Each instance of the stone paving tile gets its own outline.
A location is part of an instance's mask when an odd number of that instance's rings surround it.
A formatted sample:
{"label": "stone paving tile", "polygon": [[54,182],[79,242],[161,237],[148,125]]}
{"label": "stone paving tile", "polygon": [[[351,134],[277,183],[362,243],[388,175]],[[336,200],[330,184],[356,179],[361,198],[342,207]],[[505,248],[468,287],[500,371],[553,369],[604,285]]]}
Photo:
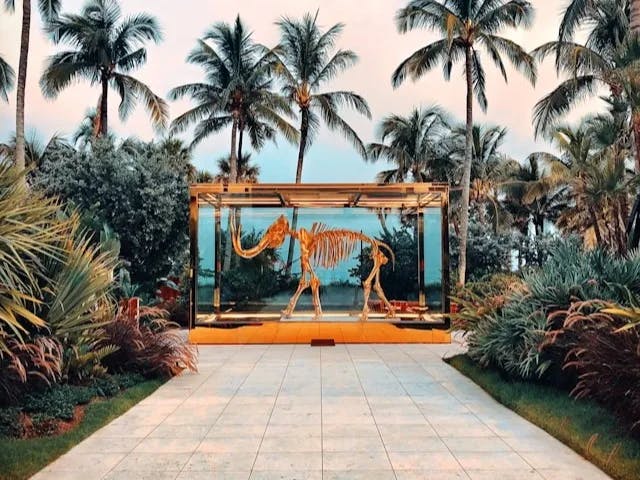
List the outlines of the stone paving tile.
{"label": "stone paving tile", "polygon": [[316,350],[302,345],[200,347],[199,374],[179,376],[34,476],[35,480],[121,480],[273,480],[426,480],[604,480],[610,478],[565,446],[490,398],[484,391],[440,360],[443,355],[457,352],[458,345],[340,345]]}

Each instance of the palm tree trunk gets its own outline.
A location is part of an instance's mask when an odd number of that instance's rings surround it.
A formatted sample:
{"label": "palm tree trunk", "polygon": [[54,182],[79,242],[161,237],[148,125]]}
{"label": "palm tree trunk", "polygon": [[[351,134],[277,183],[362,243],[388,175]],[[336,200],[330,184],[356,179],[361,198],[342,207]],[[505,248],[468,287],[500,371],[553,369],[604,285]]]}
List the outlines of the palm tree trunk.
{"label": "palm tree trunk", "polygon": [[[301,183],[302,172],[308,134],[309,122],[309,113],[307,108],[301,108],[301,115],[300,141],[295,183],[297,184]],[[293,237],[289,237],[289,241],[287,259],[285,270],[285,276],[290,277],[293,259],[295,241]],[[292,216],[291,229],[293,231],[297,230],[298,212],[297,207],[294,207]]]}
{"label": "palm tree trunk", "polygon": [[631,32],[636,35],[640,35],[640,0],[631,0],[630,5],[630,24]]}
{"label": "palm tree trunk", "polygon": [[15,165],[20,172],[26,168],[25,156],[25,135],[24,131],[25,127],[24,117],[25,109],[25,91],[27,71],[30,36],[31,4],[31,0],[23,0],[23,11],[18,76],[17,82],[16,111],[16,140]]}
{"label": "palm tree trunk", "polygon": [[589,208],[589,210],[592,221],[597,244],[598,246],[602,246],[603,242],[602,236],[599,225],[597,217],[595,210],[591,205]]}
{"label": "palm tree trunk", "polygon": [[100,122],[99,127],[100,127],[99,136],[105,138],[108,134],[108,79],[105,74],[101,80],[101,85],[100,110],[99,114],[100,118]]}
{"label": "palm tree trunk", "polygon": [[635,147],[634,151],[635,157],[635,163],[636,173],[640,173],[640,110],[633,109],[632,114],[632,127]]}
{"label": "palm tree trunk", "polygon": [[[233,111],[233,119],[231,140],[230,157],[229,163],[230,167],[229,172],[229,183],[237,183],[237,148],[238,118],[239,116],[237,111]],[[234,209],[230,208],[229,211],[227,234],[227,239],[225,246],[222,269],[224,271],[228,270],[231,262],[231,240],[230,236],[231,232],[231,222],[233,221]]]}
{"label": "palm tree trunk", "polygon": [[467,93],[466,100],[466,134],[465,157],[463,169],[462,186],[462,202],[460,226],[460,239],[459,243],[460,247],[459,258],[459,285],[464,286],[466,279],[466,272],[467,258],[466,254],[468,229],[469,225],[469,209],[470,183],[472,156],[473,128],[473,108],[472,75],[472,54],[471,49],[467,47],[465,53]]}

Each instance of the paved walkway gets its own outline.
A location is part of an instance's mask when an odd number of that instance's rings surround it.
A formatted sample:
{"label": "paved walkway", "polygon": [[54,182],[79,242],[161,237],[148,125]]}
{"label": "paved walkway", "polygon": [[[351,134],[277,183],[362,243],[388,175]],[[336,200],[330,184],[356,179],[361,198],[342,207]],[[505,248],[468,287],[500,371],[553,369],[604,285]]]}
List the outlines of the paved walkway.
{"label": "paved walkway", "polygon": [[200,374],[175,378],[123,416],[113,421],[34,477],[38,480],[59,479],[245,480],[250,479],[396,480],[423,479],[435,480],[606,479],[606,475],[536,427],[495,402],[477,386],[440,360],[442,356],[456,347],[445,345],[356,345],[314,348],[305,345],[200,347]]}

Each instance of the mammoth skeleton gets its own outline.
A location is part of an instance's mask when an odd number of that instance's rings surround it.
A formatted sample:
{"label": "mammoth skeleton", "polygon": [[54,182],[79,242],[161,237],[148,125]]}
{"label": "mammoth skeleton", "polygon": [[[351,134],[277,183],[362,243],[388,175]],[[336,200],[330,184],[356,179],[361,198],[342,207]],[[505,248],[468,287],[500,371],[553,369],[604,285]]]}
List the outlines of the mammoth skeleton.
{"label": "mammoth skeleton", "polygon": [[266,249],[274,249],[280,247],[289,235],[300,243],[301,276],[297,289],[283,312],[284,317],[290,317],[301,295],[307,288],[311,288],[313,305],[316,319],[322,315],[322,310],[319,295],[320,281],[315,272],[314,267],[332,268],[350,257],[359,241],[371,245],[371,258],[373,262],[373,268],[363,283],[364,303],[361,320],[367,320],[369,311],[368,301],[372,288],[387,308],[389,317],[395,316],[394,309],[386,297],[380,283],[380,268],[389,261],[383,250],[387,251],[394,262],[394,253],[387,244],[358,232],[342,229],[331,229],[321,223],[314,223],[311,229],[290,230],[289,223],[285,216],[281,215],[267,230],[256,246],[244,249],[241,244],[241,231],[235,219],[231,222],[231,237],[234,250],[241,258],[253,258]]}

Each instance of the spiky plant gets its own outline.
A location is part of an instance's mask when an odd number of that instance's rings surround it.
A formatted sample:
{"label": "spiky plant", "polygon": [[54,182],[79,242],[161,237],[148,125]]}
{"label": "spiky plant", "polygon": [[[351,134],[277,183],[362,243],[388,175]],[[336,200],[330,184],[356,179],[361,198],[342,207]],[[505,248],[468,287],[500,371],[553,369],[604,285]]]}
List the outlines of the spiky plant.
{"label": "spiky plant", "polygon": [[[21,340],[30,327],[42,327],[46,324],[41,316],[33,313],[32,304],[40,304],[43,292],[42,287],[50,277],[43,264],[43,258],[52,261],[59,261],[64,257],[59,241],[70,233],[70,224],[57,218],[59,206],[56,200],[43,198],[38,192],[29,192],[23,182],[24,175],[5,161],[0,161],[0,327],[14,335]],[[0,350],[5,345],[0,338]]]}

